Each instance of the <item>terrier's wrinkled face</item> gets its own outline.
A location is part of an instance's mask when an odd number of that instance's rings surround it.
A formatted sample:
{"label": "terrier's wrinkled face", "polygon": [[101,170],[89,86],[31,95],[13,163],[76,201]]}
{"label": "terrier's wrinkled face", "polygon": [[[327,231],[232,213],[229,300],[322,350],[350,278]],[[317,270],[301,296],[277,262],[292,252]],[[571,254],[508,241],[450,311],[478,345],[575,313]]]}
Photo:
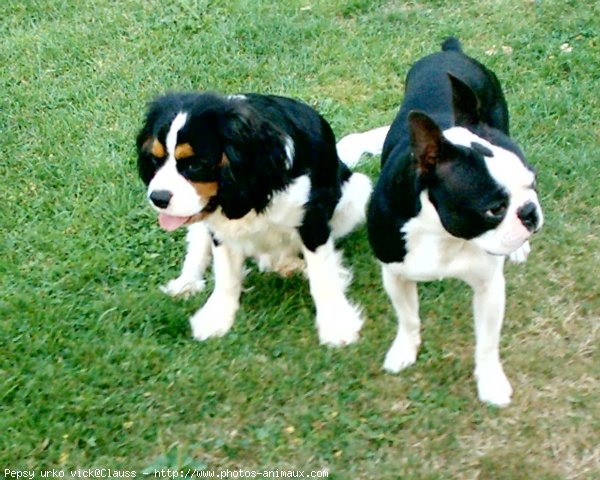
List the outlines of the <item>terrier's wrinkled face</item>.
{"label": "terrier's wrinkled face", "polygon": [[453,170],[445,173],[443,185],[436,193],[437,199],[435,203],[443,225],[451,234],[469,239],[488,253],[498,255],[507,255],[519,248],[533,233],[540,229],[543,223],[543,216],[535,186],[535,174],[515,153],[487,142],[465,128],[454,127],[443,132],[444,137],[454,145],[464,147],[461,161],[449,163],[447,168]]}
{"label": "terrier's wrinkled face", "polygon": [[198,220],[218,191],[218,170],[223,161],[223,152],[213,125],[201,117],[193,119],[189,113],[179,112],[174,117],[154,126],[154,133],[145,140],[140,149],[140,170],[148,185],[148,199],[155,210],[159,212],[159,222],[162,228],[170,231]]}

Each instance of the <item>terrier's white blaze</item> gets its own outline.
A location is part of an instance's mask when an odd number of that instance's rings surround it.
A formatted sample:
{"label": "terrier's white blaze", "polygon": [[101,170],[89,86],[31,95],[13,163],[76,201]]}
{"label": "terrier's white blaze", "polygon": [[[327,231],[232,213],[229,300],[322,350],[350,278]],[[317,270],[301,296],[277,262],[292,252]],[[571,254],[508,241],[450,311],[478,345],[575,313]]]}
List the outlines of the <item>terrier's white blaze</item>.
{"label": "terrier's white blaze", "polygon": [[509,203],[507,212],[502,222],[495,228],[486,232],[472,241],[480,247],[490,253],[500,255],[508,255],[522,246],[532,233],[524,226],[517,213],[520,208],[530,202],[536,205],[536,210],[539,221],[537,226],[538,230],[543,225],[543,214],[533,185],[535,178],[534,173],[525,166],[519,157],[512,152],[491,143],[463,127],[453,127],[442,132],[445,138],[454,144],[470,148],[474,142],[484,146],[492,152],[492,156],[484,156],[487,169],[491,176],[506,192],[509,196]]}
{"label": "terrier's white blaze", "polygon": [[488,170],[494,179],[501,185],[511,192],[517,189],[530,188],[535,179],[534,173],[525,166],[519,157],[512,152],[491,143],[463,127],[453,127],[443,132],[444,137],[454,144],[463,146],[470,147],[473,142],[478,143],[490,150],[494,155],[490,157],[486,156],[484,157]]}

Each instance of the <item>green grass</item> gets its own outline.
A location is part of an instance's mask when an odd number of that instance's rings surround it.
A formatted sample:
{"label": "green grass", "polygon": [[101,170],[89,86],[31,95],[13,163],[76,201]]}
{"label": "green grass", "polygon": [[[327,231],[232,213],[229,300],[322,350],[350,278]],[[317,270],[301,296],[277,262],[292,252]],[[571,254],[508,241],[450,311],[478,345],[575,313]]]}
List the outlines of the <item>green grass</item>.
{"label": "green grass", "polygon": [[[355,0],[275,1],[82,1],[4,0],[0,5],[0,113],[2,200],[0,207],[0,468],[137,468],[192,465],[212,469],[327,468],[334,479],[454,478],[511,479],[599,478],[600,470],[599,316],[599,221],[600,56],[600,10],[596,1],[403,2]],[[508,302],[502,347],[505,368],[515,390],[513,405],[501,411],[478,402],[472,372],[473,339],[469,289],[456,281],[421,285],[423,344],[417,364],[396,377],[382,372],[381,362],[395,334],[395,320],[362,229],[340,243],[355,274],[349,296],[363,305],[367,320],[359,343],[338,351],[318,346],[308,286],[304,280],[251,272],[235,327],[226,337],[200,344],[191,340],[187,318],[206,300],[207,292],[185,301],[168,298],[157,287],[177,274],[184,251],[182,233],[167,235],[158,228],[135,172],[134,139],[149,98],[172,89],[212,89],[227,93],[254,91],[299,97],[321,110],[338,135],[390,123],[402,98],[404,76],[412,61],[435,50],[449,33],[460,37],[466,51],[495,70],[504,85],[512,116],[512,131],[539,172],[539,187],[546,216],[545,229],[533,240],[533,252],[526,265],[507,267]],[[361,168],[375,178],[377,160]]]}

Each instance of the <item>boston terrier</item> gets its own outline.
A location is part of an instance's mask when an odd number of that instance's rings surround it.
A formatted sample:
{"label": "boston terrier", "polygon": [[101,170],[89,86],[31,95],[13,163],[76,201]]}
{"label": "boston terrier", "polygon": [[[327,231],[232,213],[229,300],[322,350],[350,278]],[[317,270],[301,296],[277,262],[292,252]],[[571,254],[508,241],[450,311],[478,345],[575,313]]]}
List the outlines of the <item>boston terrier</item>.
{"label": "boston terrier", "polygon": [[397,314],[399,325],[397,336],[386,356],[384,366],[387,371],[395,373],[415,363],[420,340],[420,324],[416,282],[453,277],[465,281],[474,291],[473,305],[476,340],[475,373],[479,398],[483,401],[498,406],[508,405],[513,391],[500,362],[499,341],[505,306],[505,283],[503,268],[506,256],[516,261],[524,261],[529,251],[528,237],[542,227],[543,217],[536,190],[535,173],[527,163],[521,150],[509,136],[508,108],[496,75],[479,62],[464,54],[458,40],[452,36],[443,42],[442,51],[425,57],[414,64],[407,75],[405,97],[399,112],[389,130],[384,127],[360,134],[353,134],[339,141],[338,149],[343,158],[360,156],[362,152],[381,153],[382,170],[368,209],[368,231],[370,244],[382,267],[383,284]]}

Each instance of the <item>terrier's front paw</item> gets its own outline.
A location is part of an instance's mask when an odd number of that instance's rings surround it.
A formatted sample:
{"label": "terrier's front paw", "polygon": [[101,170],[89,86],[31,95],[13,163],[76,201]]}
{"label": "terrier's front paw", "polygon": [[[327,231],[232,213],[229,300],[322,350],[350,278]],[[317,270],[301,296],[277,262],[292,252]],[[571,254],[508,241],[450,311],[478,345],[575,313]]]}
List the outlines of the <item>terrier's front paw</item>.
{"label": "terrier's front paw", "polygon": [[526,260],[531,250],[530,242],[526,241],[523,245],[509,255],[509,260],[514,263],[524,263]]}
{"label": "terrier's front paw", "polygon": [[194,338],[200,341],[206,340],[213,337],[220,337],[226,334],[232,327],[238,306],[237,303],[223,297],[217,297],[211,296],[203,307],[197,312],[193,316],[190,320],[190,324],[192,329],[192,334]]}
{"label": "terrier's front paw", "polygon": [[178,296],[186,298],[203,290],[205,283],[201,277],[189,277],[183,275],[175,279],[174,279],[159,287],[161,291],[173,297],[177,297]]}
{"label": "terrier's front paw", "polygon": [[359,337],[359,333],[363,323],[358,307],[356,308],[346,301],[342,303],[332,303],[317,309],[317,324],[319,339],[321,344],[335,347],[347,345],[356,342]]}
{"label": "terrier's front paw", "polygon": [[512,388],[510,383],[503,370],[501,365],[498,363],[482,367],[478,367],[475,372],[479,399],[484,402],[500,407],[506,406],[511,402]]}
{"label": "terrier's front paw", "polygon": [[387,371],[391,373],[397,373],[415,363],[417,355],[418,348],[420,344],[420,339],[418,336],[415,338],[410,338],[406,335],[396,339],[388,352],[387,352],[383,367]]}

